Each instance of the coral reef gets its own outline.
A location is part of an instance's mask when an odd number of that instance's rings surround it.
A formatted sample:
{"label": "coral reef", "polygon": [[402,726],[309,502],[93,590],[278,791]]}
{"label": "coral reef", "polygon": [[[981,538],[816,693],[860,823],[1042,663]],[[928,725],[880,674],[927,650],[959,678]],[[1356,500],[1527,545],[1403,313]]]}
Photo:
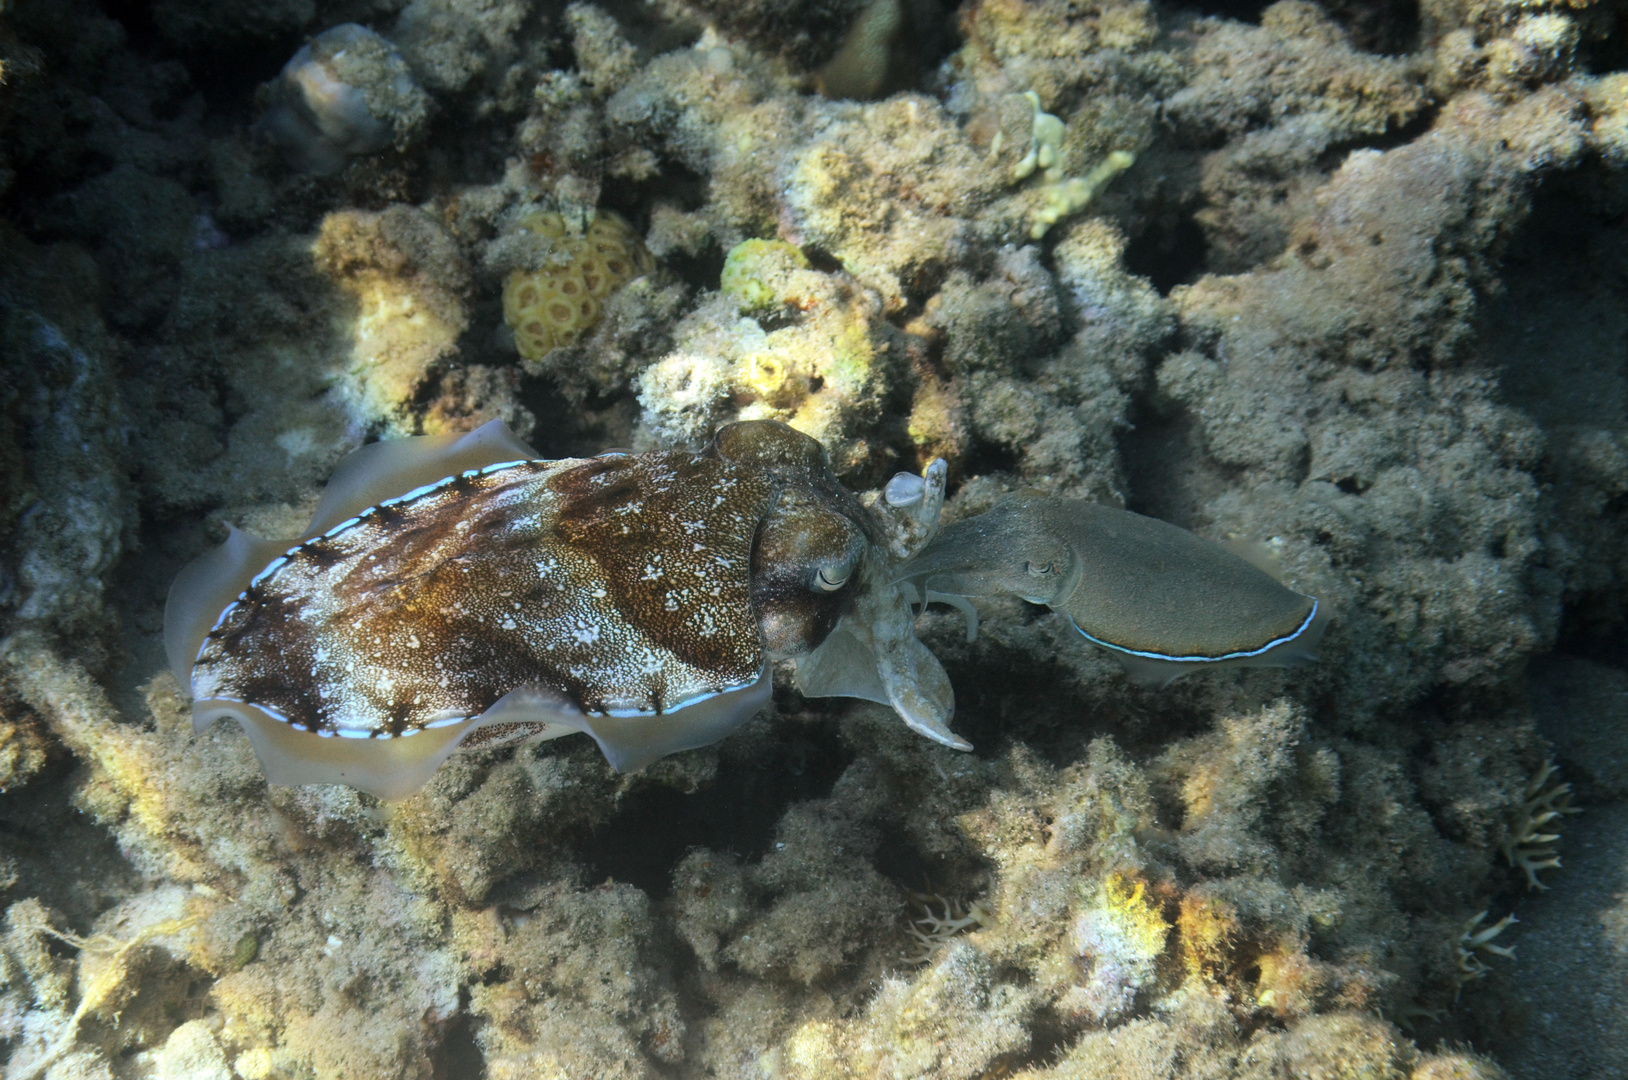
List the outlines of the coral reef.
{"label": "coral reef", "polygon": [[[0,7],[0,1017],[6,1077],[958,1077],[1613,1076],[1628,1068],[1622,864],[1628,827],[1628,368],[1628,91],[1621,3],[1490,0],[1187,7],[1164,0],[669,0],[647,5],[480,0],[159,0],[151,5],[15,0]],[[497,416],[550,458],[702,444],[728,420],[779,418],[818,438],[856,493],[945,457],[953,522],[1019,491],[1092,499],[1156,516],[1233,546],[1334,613],[1314,666],[1217,672],[1141,689],[1056,613],[1015,599],[978,600],[975,641],[961,612],[926,606],[916,628],[948,670],[971,755],[927,744],[869,704],[804,698],[778,669],[773,705],[721,743],[618,776],[581,739],[459,753],[413,798],[387,803],[340,788],[269,787],[235,727],[193,732],[159,640],[168,582],[230,526],[293,535],[340,457],[376,437],[465,431]]]}
{"label": "coral reef", "polygon": [[[826,448],[839,475],[876,476],[885,466],[874,440],[901,375],[900,332],[883,318],[878,298],[845,273],[813,271],[799,249],[789,244],[748,240],[732,249],[724,264],[725,277],[720,295],[689,313],[675,328],[676,353],[654,364],[641,379],[642,428],[651,444],[703,444],[717,424],[734,419],[778,419],[818,439]],[[690,356],[702,357],[719,372],[716,377],[684,373]],[[669,405],[666,385],[680,393]],[[676,407],[685,419],[669,418]]]}
{"label": "coral reef", "polygon": [[619,216],[602,214],[587,224],[581,236],[571,236],[561,215],[534,213],[522,215],[515,230],[522,235],[555,242],[543,265],[530,270],[511,270],[503,287],[504,321],[514,333],[517,350],[525,360],[540,361],[555,347],[571,345],[600,321],[606,299],[628,281],[653,269],[653,261],[642,240]]}

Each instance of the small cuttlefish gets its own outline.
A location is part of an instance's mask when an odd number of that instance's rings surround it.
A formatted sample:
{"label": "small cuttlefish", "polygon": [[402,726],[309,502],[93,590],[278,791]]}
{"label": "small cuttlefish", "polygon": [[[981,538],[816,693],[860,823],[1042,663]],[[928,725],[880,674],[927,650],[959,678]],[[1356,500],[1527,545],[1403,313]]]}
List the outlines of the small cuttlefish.
{"label": "small cuttlefish", "polygon": [[773,660],[791,660],[804,695],[861,697],[891,706],[911,728],[948,747],[971,749],[949,729],[954,694],[940,663],[914,635],[915,603],[943,598],[973,613],[966,596],[1012,593],[1064,611],[1090,639],[1140,663],[1292,663],[1307,658],[1321,626],[1316,605],[1218,547],[1162,523],[1083,503],[1025,497],[937,533],[947,471],[943,460],[898,476],[869,504],[837,482],[821,444],[776,421],[749,421],[723,426],[705,451],[612,452],[590,459],[543,460],[497,420],[467,434],[391,440],[361,448],[339,465],[301,539],[269,542],[233,528],[225,544],[188,565],[172,587],[165,613],[165,643],[172,671],[191,690],[196,731],[226,717],[240,722],[273,784],[343,783],[388,799],[411,794],[457,747],[588,733],[619,771],[722,739],[770,701]]}
{"label": "small cuttlefish", "polygon": [[967,596],[1012,595],[1062,613],[1087,640],[1108,650],[1138,684],[1159,686],[1202,666],[1292,666],[1312,660],[1329,617],[1317,598],[1293,592],[1268,573],[1222,547],[1168,523],[1120,509],[1078,500],[1022,494],[1009,497],[987,512],[949,525],[898,571],[913,598],[950,603],[966,613],[970,636],[976,635],[977,615]]}

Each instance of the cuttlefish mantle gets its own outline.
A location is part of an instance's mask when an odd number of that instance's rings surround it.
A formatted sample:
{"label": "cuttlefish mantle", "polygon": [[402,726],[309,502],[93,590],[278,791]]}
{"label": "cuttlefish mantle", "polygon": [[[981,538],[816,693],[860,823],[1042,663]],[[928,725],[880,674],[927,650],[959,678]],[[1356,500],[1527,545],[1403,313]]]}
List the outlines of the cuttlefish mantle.
{"label": "cuttlefish mantle", "polygon": [[546,461],[496,421],[466,435],[385,441],[361,449],[341,463],[302,537],[271,542],[234,529],[224,545],[188,566],[173,585],[164,617],[170,668],[192,694],[196,730],[228,717],[240,723],[274,784],[343,783],[385,798],[411,794],[457,747],[586,733],[618,770],[637,769],[665,755],[717,741],[758,712],[771,698],[773,660],[792,660],[807,694],[867,697],[890,704],[913,727],[948,745],[967,746],[948,731],[954,700],[939,662],[914,638],[911,607],[894,569],[932,539],[944,495],[944,464],[895,478],[874,505],[864,504],[835,479],[821,444],[776,421],[743,422],[721,428],[709,448]]}
{"label": "cuttlefish mantle", "polygon": [[944,527],[924,550],[900,567],[900,577],[917,599],[951,602],[969,614],[969,633],[976,633],[976,612],[966,597],[1008,595],[1048,606],[1068,618],[1083,638],[1111,652],[1137,684],[1160,686],[1200,668],[1224,666],[1291,666],[1312,661],[1329,616],[1319,599],[1294,592],[1245,559],[1173,525],[1116,508],[1070,499],[1018,494],[987,512]]}

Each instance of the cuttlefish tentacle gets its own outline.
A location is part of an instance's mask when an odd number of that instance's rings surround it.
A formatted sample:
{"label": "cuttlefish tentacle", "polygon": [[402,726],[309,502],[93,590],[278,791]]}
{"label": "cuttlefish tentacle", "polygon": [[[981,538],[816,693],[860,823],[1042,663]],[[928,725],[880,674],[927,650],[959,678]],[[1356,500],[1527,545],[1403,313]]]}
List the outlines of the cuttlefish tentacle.
{"label": "cuttlefish tentacle", "polygon": [[1086,639],[1111,651],[1137,682],[1158,686],[1201,666],[1288,666],[1315,660],[1315,649],[1329,618],[1318,599],[1291,591],[1267,573],[1229,551],[1167,523],[1122,510],[1075,500],[1020,495],[1006,500],[984,514],[947,526],[920,554],[899,569],[900,578],[927,601],[956,597],[1009,595],[1047,606],[1065,615]]}
{"label": "cuttlefish tentacle", "polygon": [[891,564],[874,564],[867,569],[872,581],[856,595],[856,603],[817,650],[796,660],[797,688],[807,697],[843,696],[860,698],[891,706],[911,729],[943,745],[960,750],[970,750],[972,745],[948,729],[954,710],[953,689],[939,661],[914,635],[915,614],[905,592],[891,579],[895,571]]}

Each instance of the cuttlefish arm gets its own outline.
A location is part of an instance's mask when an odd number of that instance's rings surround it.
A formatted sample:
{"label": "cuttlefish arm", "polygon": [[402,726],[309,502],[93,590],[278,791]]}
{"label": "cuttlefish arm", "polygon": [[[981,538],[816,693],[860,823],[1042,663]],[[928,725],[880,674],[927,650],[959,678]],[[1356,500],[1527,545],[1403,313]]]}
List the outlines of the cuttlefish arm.
{"label": "cuttlefish arm", "polygon": [[854,609],[847,613],[817,650],[797,660],[796,686],[807,697],[843,696],[860,698],[891,706],[911,729],[941,744],[959,750],[971,750],[971,744],[948,729],[955,707],[952,687],[938,659],[915,637],[913,608],[897,586],[888,582],[889,569],[878,567],[876,587],[862,592]]}
{"label": "cuttlefish arm", "polygon": [[897,473],[871,507],[880,536],[858,571],[862,576],[852,605],[818,648],[796,660],[797,687],[807,697],[843,696],[860,698],[893,707],[911,729],[945,746],[968,751],[972,745],[948,729],[954,709],[953,689],[939,661],[914,635],[913,589],[898,578],[897,562],[921,551],[935,536],[947,478],[946,462],[938,458],[919,475]]}
{"label": "cuttlefish arm", "polygon": [[1161,685],[1202,666],[1290,666],[1311,661],[1328,619],[1319,601],[1286,588],[1272,576],[1229,551],[1167,523],[1122,510],[1076,500],[1017,495],[984,514],[947,526],[915,557],[899,568],[900,577],[925,600],[1010,594],[1063,613],[1086,639],[1110,651],[1138,684]]}

